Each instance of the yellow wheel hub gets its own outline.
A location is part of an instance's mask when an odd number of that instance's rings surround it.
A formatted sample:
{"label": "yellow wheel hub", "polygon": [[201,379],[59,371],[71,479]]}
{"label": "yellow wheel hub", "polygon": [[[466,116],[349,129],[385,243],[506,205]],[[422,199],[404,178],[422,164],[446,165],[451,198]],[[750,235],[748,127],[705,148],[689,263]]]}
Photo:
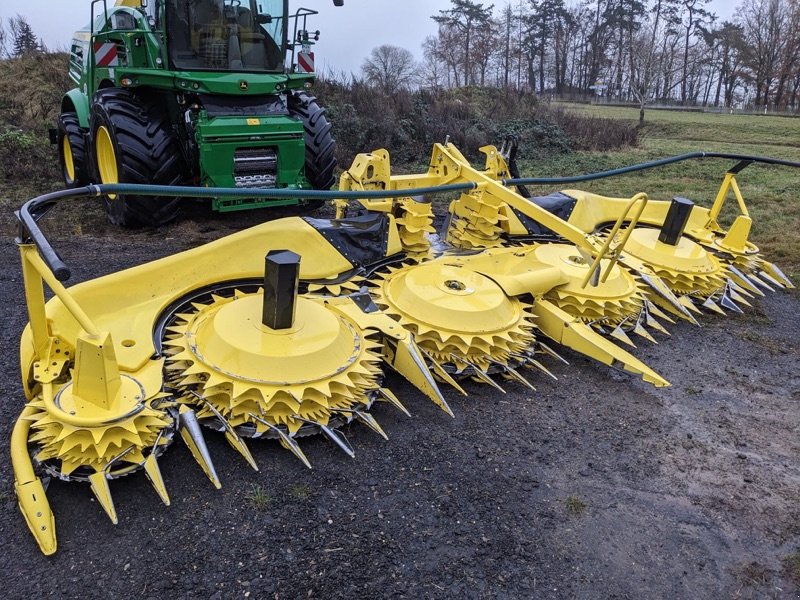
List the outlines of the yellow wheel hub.
{"label": "yellow wheel hub", "polygon": [[[38,411],[31,419],[32,434],[29,439],[40,448],[35,457],[52,475],[65,479],[85,479],[91,474],[107,471],[111,477],[124,475],[135,470],[143,464],[148,454],[154,450],[157,440],[159,446],[166,445],[171,441],[174,419],[170,414],[143,401],[144,392],[139,383],[127,376],[122,376],[122,388],[117,402],[111,410],[104,410],[73,395],[73,383],[68,383],[50,400],[39,397],[29,404]],[[170,435],[162,434],[166,430]]]}
{"label": "yellow wheel hub", "polygon": [[[613,267],[607,279],[596,286],[589,284],[583,285],[590,268],[574,246],[559,244],[544,244],[538,246],[534,253],[539,261],[558,268],[569,280],[546,294],[545,298],[552,301],[569,314],[587,322],[598,322],[616,326],[625,320],[632,324],[636,322],[644,304],[639,283],[631,273],[617,264]],[[605,273],[609,263],[609,260],[601,260],[601,273]]]}
{"label": "yellow wheel hub", "polygon": [[704,298],[709,297],[724,289],[727,276],[725,268],[717,258],[698,244],[684,236],[675,247],[658,241],[659,230],[640,228],[633,232],[624,252],[632,255],[646,264],[669,286],[674,293],[681,295],[690,295]]}
{"label": "yellow wheel hub", "polygon": [[68,136],[64,135],[62,142],[62,150],[66,174],[70,182],[75,182],[75,170],[74,159],[70,142]]}
{"label": "yellow wheel hub", "polygon": [[445,265],[436,262],[394,270],[383,277],[375,291],[377,304],[414,334],[417,344],[439,363],[450,363],[461,369],[472,364],[485,371],[492,364],[508,364],[513,357],[526,351],[534,342],[532,315],[527,305],[514,298],[509,298],[498,285],[489,278],[468,269]]}
{"label": "yellow wheel hub", "polygon": [[[116,155],[110,133],[106,126],[100,126],[96,133],[95,146],[95,150],[98,169],[102,184],[115,184],[119,183],[119,176]],[[109,195],[109,198],[115,199],[116,195]]]}
{"label": "yellow wheel hub", "polygon": [[[206,400],[235,428],[246,424],[252,427],[243,433],[266,433],[271,425],[283,425],[293,435],[309,420],[326,426],[335,411],[369,406],[379,386],[381,357],[378,343],[367,339],[367,334],[350,320],[320,301],[301,297],[297,299],[294,327],[287,330],[272,330],[261,323],[263,293],[246,294],[237,292],[232,298],[215,297],[209,305],[195,305],[197,313],[178,315],[178,323],[168,329],[171,333],[164,345],[169,356],[167,369],[173,372],[172,382],[188,394],[195,393]],[[213,412],[207,407],[197,412],[200,418],[213,417]],[[196,397],[187,397],[196,404]]]}

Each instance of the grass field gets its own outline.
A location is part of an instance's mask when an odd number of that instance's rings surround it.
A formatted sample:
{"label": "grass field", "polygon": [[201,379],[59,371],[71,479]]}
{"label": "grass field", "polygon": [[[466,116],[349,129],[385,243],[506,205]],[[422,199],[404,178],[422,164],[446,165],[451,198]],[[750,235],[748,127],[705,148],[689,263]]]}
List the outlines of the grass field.
{"label": "grass field", "polygon": [[[521,163],[522,176],[568,176],[599,171],[694,151],[709,151],[767,156],[800,162],[800,118],[792,118],[648,110],[640,147],[612,153],[579,153],[556,157],[544,161]],[[752,165],[736,177],[755,223],[751,239],[762,248],[766,255],[797,281],[800,277],[800,169],[759,165]],[[732,161],[712,159],[690,161],[628,175],[572,186],[602,194],[628,196],[645,190],[652,199],[667,199],[680,194],[708,207],[715,196],[725,171],[733,165]],[[638,109],[630,108],[563,104],[565,108],[595,116],[638,121]]]}

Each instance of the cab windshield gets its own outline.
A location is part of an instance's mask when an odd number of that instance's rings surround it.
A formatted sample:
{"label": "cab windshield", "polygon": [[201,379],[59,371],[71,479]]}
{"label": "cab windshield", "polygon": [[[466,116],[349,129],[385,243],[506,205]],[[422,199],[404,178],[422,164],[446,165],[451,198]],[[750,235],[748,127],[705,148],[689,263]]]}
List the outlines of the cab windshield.
{"label": "cab windshield", "polygon": [[282,72],[284,68],[284,55],[286,24],[284,16],[284,0],[166,0],[166,19],[170,57],[175,68],[184,70],[245,71]]}

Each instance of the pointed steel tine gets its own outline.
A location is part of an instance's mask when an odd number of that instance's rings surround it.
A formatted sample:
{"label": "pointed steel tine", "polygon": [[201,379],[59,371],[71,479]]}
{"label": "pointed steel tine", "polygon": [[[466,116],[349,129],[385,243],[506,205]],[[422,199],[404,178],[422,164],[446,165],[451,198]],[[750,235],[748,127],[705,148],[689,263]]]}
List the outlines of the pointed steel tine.
{"label": "pointed steel tine", "polygon": [[527,387],[531,390],[535,392],[537,391],[535,387],[517,371],[510,367],[506,367],[506,371],[508,375],[518,382]]}
{"label": "pointed steel tine", "polygon": [[753,298],[754,294],[744,287],[738,283],[733,278],[729,278],[728,283],[731,290],[735,291],[740,294],[749,298]]}
{"label": "pointed steel tine", "polygon": [[697,314],[702,314],[702,310],[701,312],[694,303],[691,297],[685,295],[679,297],[680,303],[687,309]]}
{"label": "pointed steel tine", "polygon": [[536,359],[531,359],[531,364],[554,381],[558,381],[558,377],[557,377],[546,367]]}
{"label": "pointed steel tine", "polygon": [[749,279],[747,275],[746,275],[733,265],[729,264],[727,267],[728,271],[739,286],[743,287],[747,291],[758,295],[763,296],[763,292],[759,289],[757,285]]}
{"label": "pointed steel tine", "polygon": [[661,319],[665,320],[671,324],[676,324],[675,320],[673,319],[663,311],[650,300],[645,300],[645,305],[649,313]]}
{"label": "pointed steel tine", "polygon": [[765,295],[761,288],[761,285],[757,284],[750,276],[747,276],[747,280],[750,286],[748,289],[752,291],[756,295],[761,297],[765,297]]}
{"label": "pointed steel tine", "polygon": [[310,462],[296,441],[284,432],[278,427],[272,424],[258,416],[252,413],[249,413],[250,418],[262,424],[278,436],[278,440],[283,448],[293,453],[307,468],[311,469],[312,467]]}
{"label": "pointed steel tine", "polygon": [[569,362],[561,356],[546,344],[544,342],[538,341],[537,343],[538,347],[542,349],[545,353],[558,360],[564,364],[569,366]]}
{"label": "pointed steel tine", "polygon": [[166,506],[170,506],[170,500],[160,469],[155,454],[151,453],[145,461],[144,468],[146,475],[161,499]]}
{"label": "pointed steel tine", "polygon": [[731,288],[728,293],[733,301],[743,304],[748,307],[752,308],[752,304],[743,296],[738,293],[734,288]]}
{"label": "pointed steel tine", "polygon": [[743,314],[742,309],[732,300],[727,291],[721,297],[720,303],[723,307],[736,312]]}
{"label": "pointed steel tine", "polygon": [[[495,359],[488,355],[487,360],[494,365],[496,365],[502,369],[501,375],[508,375],[508,379],[512,379],[531,389],[535,392],[536,388],[515,369],[510,365]],[[511,358],[517,358],[518,360],[522,357],[517,356],[515,357],[512,353]],[[528,358],[523,359],[526,361],[531,360]]]}
{"label": "pointed steel tine", "polygon": [[592,323],[591,326],[596,331],[600,334],[603,335],[608,335],[609,333],[603,326],[598,323]]}
{"label": "pointed steel tine", "polygon": [[761,279],[758,275],[752,273],[748,275],[749,280],[760,286],[760,287],[772,292],[775,292],[775,289],[766,282]]}
{"label": "pointed steel tine", "polygon": [[637,270],[636,272],[641,280],[649,287],[656,296],[673,308],[677,316],[681,316],[694,324],[699,325],[696,320],[689,311],[695,310],[694,306],[687,306],[684,301],[684,297],[680,297],[673,293],[660,277]]}
{"label": "pointed steel tine", "polygon": [[635,344],[625,332],[619,324],[610,334],[610,336],[634,348],[636,348]]}
{"label": "pointed steel tine", "polygon": [[375,418],[370,414],[362,411],[358,411],[354,410],[353,413],[357,418],[359,420],[383,438],[383,439],[388,441],[388,436],[383,429],[379,424]]}
{"label": "pointed steel tine", "polygon": [[351,458],[355,458],[355,452],[345,435],[341,432],[335,430],[328,426],[321,423],[294,415],[290,418],[314,426],[319,427],[322,433],[332,441]]}
{"label": "pointed steel tine", "polygon": [[231,447],[233,447],[248,463],[255,471],[259,471],[257,464],[248,447],[241,437],[230,424],[228,420],[205,398],[194,392],[190,392],[203,401],[221,423],[226,439]]}
{"label": "pointed steel tine", "polygon": [[710,295],[703,304],[702,302],[702,306],[710,310],[718,313],[726,317],[726,313],[716,304]]}
{"label": "pointed steel tine", "polygon": [[325,425],[318,424],[322,432],[352,459],[356,456],[354,450],[343,433],[336,431]]}
{"label": "pointed steel tine", "polygon": [[213,484],[217,489],[221,489],[221,483],[215,469],[198,421],[196,413],[183,404],[180,409],[179,420],[181,425],[180,430],[181,436],[194,458]]}
{"label": "pointed steel tine", "polygon": [[281,433],[278,439],[281,446],[285,449],[289,451],[299,459],[308,469],[312,469],[312,465],[307,457],[300,447],[296,440],[282,432]]}
{"label": "pointed steel tine", "polygon": [[385,388],[379,388],[378,392],[384,401],[389,403],[406,415],[407,417],[411,417],[411,414],[397,397],[389,389]]}
{"label": "pointed steel tine", "polygon": [[639,320],[633,329],[633,332],[642,337],[655,344],[658,344],[657,340],[647,331]]}
{"label": "pointed steel tine", "polygon": [[89,481],[91,489],[99,503],[114,525],[118,524],[118,519],[110,489],[109,482],[105,471],[100,471],[89,476]]}
{"label": "pointed steel tine", "polygon": [[435,373],[447,383],[453,387],[463,395],[468,397],[468,394],[448,372],[444,368],[441,364],[437,361],[427,352],[421,348],[419,349],[430,362]]}
{"label": "pointed steel tine", "polygon": [[663,334],[669,336],[671,335],[668,330],[659,323],[651,314],[647,313],[645,316],[645,322],[647,326],[658,331]]}
{"label": "pointed steel tine", "polygon": [[786,276],[780,268],[776,264],[772,263],[767,263],[765,260],[766,268],[771,271],[772,271],[774,276],[778,279],[782,281],[785,287],[792,289],[795,287],[793,283],[788,276]]}
{"label": "pointed steel tine", "polygon": [[771,284],[781,289],[785,289],[784,284],[780,282],[766,271],[763,270],[759,272],[759,277],[765,280]]}
{"label": "pointed steel tine", "polygon": [[422,392],[440,408],[450,416],[454,418],[454,414],[439,388],[418,346],[411,336],[404,340],[398,340],[393,362],[391,366]]}
{"label": "pointed steel tine", "polygon": [[232,429],[225,431],[225,436],[230,446],[234,448],[248,463],[255,471],[259,471],[258,466],[248,447],[243,439]]}
{"label": "pointed steel tine", "polygon": [[727,296],[727,298],[735,303],[741,303],[749,307],[753,306],[738,292],[743,289],[736,284],[733,280],[729,278],[726,283],[723,296]]}
{"label": "pointed steel tine", "polygon": [[506,393],[504,389],[498,384],[485,372],[475,365],[469,364],[472,366],[474,375],[481,381],[488,384],[504,394]]}

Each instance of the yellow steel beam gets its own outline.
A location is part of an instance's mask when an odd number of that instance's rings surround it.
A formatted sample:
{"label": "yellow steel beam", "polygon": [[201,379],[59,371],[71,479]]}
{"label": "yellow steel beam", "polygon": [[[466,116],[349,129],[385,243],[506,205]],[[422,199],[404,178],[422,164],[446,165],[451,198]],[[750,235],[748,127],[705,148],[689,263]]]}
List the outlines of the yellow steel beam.
{"label": "yellow steel beam", "polygon": [[26,407],[18,419],[12,432],[10,452],[15,480],[15,490],[18,500],[19,507],[31,532],[36,540],[42,552],[46,555],[53,555],[57,549],[57,543],[55,529],[55,520],[44,490],[41,480],[35,475],[28,447],[28,437],[31,425],[30,418],[36,414],[36,408]]}

